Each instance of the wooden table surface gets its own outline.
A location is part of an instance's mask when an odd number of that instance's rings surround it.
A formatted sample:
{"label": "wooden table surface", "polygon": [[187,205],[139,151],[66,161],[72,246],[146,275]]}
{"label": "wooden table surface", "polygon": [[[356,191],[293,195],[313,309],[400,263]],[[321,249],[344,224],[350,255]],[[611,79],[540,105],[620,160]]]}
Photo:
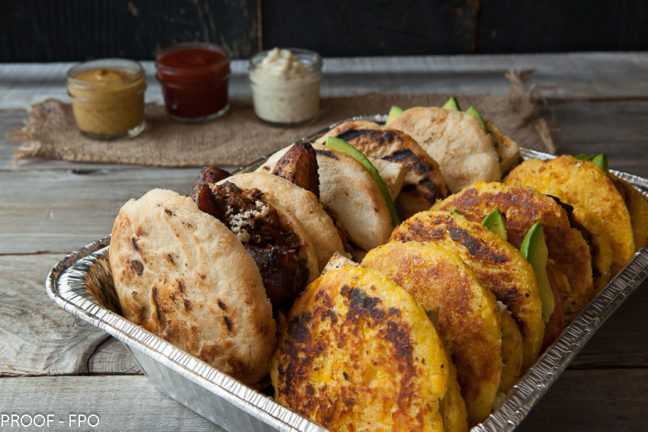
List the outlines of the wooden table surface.
{"label": "wooden table surface", "polygon": [[[11,430],[10,422],[2,424],[2,414],[53,414],[56,420],[49,430],[92,430],[72,422],[75,414],[96,415],[101,423],[93,430],[220,430],[215,426],[157,391],[139,369],[123,345],[58,308],[46,296],[43,283],[50,268],[67,253],[109,233],[120,204],[156,186],[187,192],[199,170],[195,168],[174,169],[108,164],[91,164],[31,159],[12,165],[11,152],[17,145],[0,140],[0,430]],[[506,94],[508,83],[503,76],[508,69],[535,69],[532,80],[547,102],[543,114],[559,128],[554,134],[560,153],[607,152],[612,167],[648,178],[648,53],[589,53],[577,54],[326,59],[323,95],[359,94],[369,92],[433,92]],[[599,331],[521,425],[519,431],[648,431],[648,286],[645,282]],[[65,98],[64,73],[69,64],[0,64],[0,136],[24,120],[27,106],[49,96]],[[244,61],[233,62],[232,93],[237,97],[248,97]],[[150,79],[147,100],[161,100],[158,86]]]}

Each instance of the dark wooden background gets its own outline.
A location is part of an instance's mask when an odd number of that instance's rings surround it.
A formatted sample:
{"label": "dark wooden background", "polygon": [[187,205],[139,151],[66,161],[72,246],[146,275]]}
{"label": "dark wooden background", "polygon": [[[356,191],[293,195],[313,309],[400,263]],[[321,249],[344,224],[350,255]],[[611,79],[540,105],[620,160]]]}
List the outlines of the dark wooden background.
{"label": "dark wooden background", "polygon": [[258,50],[275,46],[309,48],[329,56],[560,52],[575,51],[639,51],[648,49],[648,0],[620,0],[616,1],[582,0],[340,0],[98,0],[1,0],[0,8],[0,62],[74,61],[105,57],[126,57],[141,60],[152,59],[156,49],[178,42],[198,40],[215,42],[225,47],[233,58],[246,58]]}

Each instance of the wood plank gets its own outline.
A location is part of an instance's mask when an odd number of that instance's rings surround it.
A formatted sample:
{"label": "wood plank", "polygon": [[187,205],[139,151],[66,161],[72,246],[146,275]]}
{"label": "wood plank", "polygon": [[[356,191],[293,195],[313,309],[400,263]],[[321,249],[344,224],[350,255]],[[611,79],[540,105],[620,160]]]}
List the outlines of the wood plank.
{"label": "wood plank", "polygon": [[28,171],[0,172],[0,183],[4,186],[0,190],[0,253],[27,253],[43,251],[54,252],[69,252],[110,233],[113,221],[122,205],[130,198],[140,196],[152,188],[168,188],[183,193],[189,193],[199,170],[195,168],[171,169],[145,169],[107,170],[97,167],[81,171]]}
{"label": "wood plank", "polygon": [[160,1],[132,0],[127,3],[102,0],[89,2],[83,0],[51,1],[46,8],[41,8],[38,0],[25,0],[18,2],[4,2],[0,8],[0,23],[6,36],[0,42],[0,57],[8,61],[77,61],[89,58],[103,58],[124,57],[138,59],[151,59],[158,49],[178,42],[197,41],[207,41],[219,43],[235,58],[247,58],[258,49],[257,14],[257,2],[253,0],[241,0],[230,2],[211,0],[197,0],[180,4],[172,0]]}
{"label": "wood plank", "polygon": [[648,101],[614,101],[610,100],[600,101],[567,101],[551,100],[544,116],[549,122],[554,121],[557,130],[553,137],[560,153],[576,154],[583,153],[604,153],[608,155],[610,167],[648,178],[648,135],[645,131],[645,121],[648,117]]}
{"label": "wood plank", "polygon": [[109,337],[96,348],[89,357],[87,363],[88,373],[95,374],[141,374],[142,372],[139,366],[135,361],[132,355],[125,345],[112,337]]}
{"label": "wood plank", "polygon": [[513,0],[501,0],[495,1],[481,2],[478,41],[478,53],[548,52],[561,52],[599,50],[606,51],[616,51],[645,50],[648,46],[648,6],[644,0],[625,0],[622,4],[614,2],[602,2],[593,7],[583,7],[584,3],[574,2],[521,2]]}
{"label": "wood plank", "polygon": [[52,303],[45,293],[44,284],[45,278],[51,267],[64,256],[43,254],[26,256],[0,256],[0,332],[1,348],[0,355],[0,375],[30,375],[79,373],[88,372],[87,359],[107,337],[105,333],[75,318]]}
{"label": "wood plank", "polygon": [[[604,99],[617,98],[644,99],[648,97],[648,82],[645,78],[648,68],[648,52],[632,53],[510,54],[491,55],[413,56],[334,58],[324,58],[322,95],[332,97],[374,92],[385,93],[445,93],[468,94],[487,93],[497,95],[505,95],[510,84],[504,76],[509,70],[534,70],[532,81],[544,97],[571,99]],[[73,63],[44,63],[40,64],[11,63],[0,65],[0,109],[25,109],[30,105],[51,96],[66,101],[65,72]],[[247,80],[247,61],[240,60],[231,62],[230,93],[235,97],[249,97],[250,92]],[[150,61],[142,63],[148,75],[146,101],[161,102],[162,98],[159,85],[154,78],[154,65]]]}
{"label": "wood plank", "polygon": [[0,379],[0,404],[3,414],[53,414],[54,421],[45,430],[59,431],[78,430],[94,430],[90,426],[78,427],[78,423],[70,424],[70,414],[94,415],[99,417],[90,419],[95,425],[95,430],[114,431],[222,431],[219,427],[159,392],[146,377],[139,375],[129,376],[77,376],[55,377],[20,377]]}
{"label": "wood plank", "polygon": [[593,432],[606,431],[645,432],[648,428],[648,417],[645,410],[648,405],[648,369],[607,369],[586,371],[572,370],[566,371],[532,411],[516,431],[523,432],[544,432],[548,431]]}
{"label": "wood plank", "polygon": [[[474,53],[478,23],[479,2],[464,0],[449,2],[441,0],[409,3],[406,8],[398,1],[382,1],[379,7],[372,2],[360,1],[346,3],[317,0],[298,2],[283,0],[262,3],[263,44],[265,48],[292,46],[297,39],[299,46],[317,51],[323,55],[340,57],[366,55],[408,55]],[[299,18],[308,28],[298,25],[286,25],[285,16],[287,10]]]}
{"label": "wood plank", "polygon": [[[98,428],[105,431],[124,430],[156,431],[177,430],[207,431],[220,429],[191,411],[158,392],[145,376],[128,376],[17,377],[0,379],[0,405],[6,413],[53,413],[66,424],[53,424],[51,430],[67,430],[67,415],[72,413],[96,414],[100,420]],[[617,430],[644,432],[648,426],[645,408],[648,404],[648,369],[608,369],[586,371],[568,370],[548,392],[517,430],[527,432],[554,431],[591,432]]]}
{"label": "wood plank", "polygon": [[648,368],[648,322],[645,318],[646,305],[648,305],[648,281],[645,281],[603,325],[587,344],[581,353],[575,358],[570,367],[574,368],[587,369],[617,367],[637,367]]}

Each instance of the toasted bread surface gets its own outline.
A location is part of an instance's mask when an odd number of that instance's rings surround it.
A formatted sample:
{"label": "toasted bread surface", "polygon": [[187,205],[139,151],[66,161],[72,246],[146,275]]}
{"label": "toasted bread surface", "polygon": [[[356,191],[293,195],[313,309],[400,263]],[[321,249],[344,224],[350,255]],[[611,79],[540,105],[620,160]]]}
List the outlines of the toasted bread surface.
{"label": "toasted bread surface", "polygon": [[109,255],[115,287],[123,313],[126,318],[226,373],[248,384],[254,384],[265,375],[275,342],[275,324],[270,303],[266,295],[259,272],[253,260],[233,234],[217,219],[199,210],[190,198],[179,195],[171,191],[157,189],[149,192],[139,199],[129,201],[121,208],[113,227]]}
{"label": "toasted bread surface", "polygon": [[475,117],[460,111],[455,111],[434,107],[415,107],[406,110],[389,125],[392,128],[403,131],[412,137],[439,165],[450,192],[456,192],[478,180],[491,181],[500,181],[502,172],[499,162],[499,157],[492,138]]}

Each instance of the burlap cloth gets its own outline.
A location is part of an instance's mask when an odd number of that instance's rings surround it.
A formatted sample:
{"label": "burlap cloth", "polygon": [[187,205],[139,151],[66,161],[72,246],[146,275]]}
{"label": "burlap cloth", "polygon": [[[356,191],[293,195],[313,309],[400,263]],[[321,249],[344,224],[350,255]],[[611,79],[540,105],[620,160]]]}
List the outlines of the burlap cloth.
{"label": "burlap cloth", "polygon": [[[319,118],[314,124],[293,128],[276,128],[260,123],[256,118],[250,101],[233,100],[229,114],[213,122],[198,124],[182,124],[169,119],[162,105],[150,104],[145,107],[147,130],[136,138],[107,142],[90,140],[81,135],[76,128],[70,105],[54,99],[48,99],[30,107],[25,127],[12,130],[7,135],[7,140],[22,143],[14,152],[14,161],[28,157],[36,157],[88,162],[121,163],[167,166],[243,165],[344,118],[365,114],[387,113],[392,104],[405,108],[415,106],[441,106],[450,95],[438,94],[369,94],[360,96],[323,98]],[[507,95],[503,97],[488,95],[454,95],[464,109],[473,104],[483,116],[495,124],[521,146],[551,152],[555,150],[547,125],[540,116],[532,92],[526,88],[519,76],[509,75],[512,84]]]}

